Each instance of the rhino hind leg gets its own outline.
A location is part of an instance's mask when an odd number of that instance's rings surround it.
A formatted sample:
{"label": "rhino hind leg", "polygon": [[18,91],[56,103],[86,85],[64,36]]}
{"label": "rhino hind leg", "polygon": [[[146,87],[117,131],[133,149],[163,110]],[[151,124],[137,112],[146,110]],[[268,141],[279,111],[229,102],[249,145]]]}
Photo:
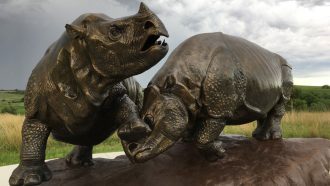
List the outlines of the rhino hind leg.
{"label": "rhino hind leg", "polygon": [[73,148],[73,149],[66,157],[66,161],[67,165],[72,166],[82,166],[87,167],[85,166],[90,166],[94,165],[92,158],[92,156],[93,146],[80,146],[78,145]]}
{"label": "rhino hind leg", "polygon": [[217,119],[211,118],[205,120],[198,126],[201,126],[197,129],[196,134],[196,146],[201,154],[205,157],[205,159],[212,162],[224,157],[224,153],[225,151],[222,147],[222,142],[218,140],[217,139],[220,134],[225,126],[225,122],[221,119]]}
{"label": "rhino hind leg", "polygon": [[257,139],[258,140],[263,140],[280,139],[282,138],[281,121],[281,120],[285,113],[285,102],[282,98],[272,109],[267,115],[267,117],[263,119],[258,120],[257,123],[257,127],[253,133],[253,137]]}
{"label": "rhino hind leg", "polygon": [[45,153],[48,136],[49,136],[51,129],[44,124],[37,120],[33,119],[25,119],[22,129],[22,142],[20,162],[19,166],[14,170],[9,180],[9,185],[37,185],[44,181],[48,181],[52,176],[51,172],[47,166],[44,161],[45,159]]}

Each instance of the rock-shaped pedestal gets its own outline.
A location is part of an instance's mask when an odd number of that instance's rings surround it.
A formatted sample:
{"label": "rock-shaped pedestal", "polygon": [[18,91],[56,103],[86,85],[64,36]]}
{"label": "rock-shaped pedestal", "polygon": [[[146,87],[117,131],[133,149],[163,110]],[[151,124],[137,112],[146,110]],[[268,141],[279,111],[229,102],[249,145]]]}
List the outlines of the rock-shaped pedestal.
{"label": "rock-shaped pedestal", "polygon": [[178,185],[183,186],[222,185],[265,185],[270,186],[274,185],[283,186],[290,185],[309,186],[330,185],[330,177],[329,173],[330,163],[330,141],[325,139],[287,139],[275,141],[266,141],[262,142],[237,136],[235,137],[221,137],[225,144],[227,156],[223,159],[213,163],[206,162],[191,144],[178,143],[166,152],[151,160],[142,164],[132,164],[124,155],[113,160],[103,159],[95,159],[95,166],[87,168],[70,168],[65,165],[65,161],[62,159],[51,161],[47,163],[53,172],[53,179],[41,185],[75,185],[98,186],[102,185],[121,186],[141,185],[142,186],[171,186]]}

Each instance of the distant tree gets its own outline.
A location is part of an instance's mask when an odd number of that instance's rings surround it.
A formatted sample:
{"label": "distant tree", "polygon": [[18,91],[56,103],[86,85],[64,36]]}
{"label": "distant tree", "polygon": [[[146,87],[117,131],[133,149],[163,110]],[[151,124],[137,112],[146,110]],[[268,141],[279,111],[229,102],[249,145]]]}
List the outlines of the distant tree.
{"label": "distant tree", "polygon": [[297,99],[298,97],[298,99],[302,97],[302,89],[298,88],[299,87],[295,87],[293,88],[292,97],[293,99]]}
{"label": "distant tree", "polygon": [[294,99],[293,102],[293,110],[301,111],[306,110],[307,110],[308,106],[307,107],[307,102],[304,100],[298,99]]}
{"label": "distant tree", "polygon": [[322,89],[330,89],[330,86],[328,85],[324,85],[323,84]]}
{"label": "distant tree", "polygon": [[310,107],[310,110],[313,111],[327,111],[327,108],[325,104],[321,102],[315,102],[317,103],[312,103]]}
{"label": "distant tree", "polygon": [[313,103],[315,103],[319,101],[318,95],[317,97],[313,92],[309,92],[305,94],[302,96],[302,99],[306,101],[308,106],[310,107],[312,104]]}

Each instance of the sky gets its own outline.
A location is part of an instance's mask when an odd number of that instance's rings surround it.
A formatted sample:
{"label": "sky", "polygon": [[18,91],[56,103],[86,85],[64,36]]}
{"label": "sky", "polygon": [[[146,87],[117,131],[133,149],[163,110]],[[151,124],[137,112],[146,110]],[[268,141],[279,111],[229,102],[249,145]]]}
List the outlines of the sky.
{"label": "sky", "polygon": [[[158,15],[165,25],[170,35],[166,40],[170,48],[169,52],[165,58],[154,67],[135,77],[144,88],[153,76],[164,63],[175,47],[186,39],[196,34],[210,32],[219,32],[242,37],[284,57],[293,67],[294,83],[300,85],[321,85],[330,84],[330,0],[206,0],[143,0],[148,7]],[[137,13],[140,1],[132,0],[26,0],[0,0],[0,89],[25,89],[29,75],[50,44],[58,39],[65,30],[64,25],[70,23],[83,13],[104,13],[113,18],[117,18]]]}

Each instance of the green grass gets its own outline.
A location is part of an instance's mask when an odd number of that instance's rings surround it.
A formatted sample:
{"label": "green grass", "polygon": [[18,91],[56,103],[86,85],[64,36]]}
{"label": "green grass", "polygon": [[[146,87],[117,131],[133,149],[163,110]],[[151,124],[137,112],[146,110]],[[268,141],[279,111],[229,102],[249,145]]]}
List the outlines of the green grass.
{"label": "green grass", "polygon": [[[65,157],[69,152],[73,149],[74,145],[64,143],[56,141],[50,138],[48,144],[47,143],[46,155],[46,159],[49,159]],[[112,152],[114,152],[123,151],[119,138],[114,135],[110,137],[102,143],[93,147],[93,153]],[[1,149],[0,162],[0,166],[2,166],[19,163],[19,148],[14,147],[13,149],[12,147],[6,148],[2,147]]]}
{"label": "green grass", "polygon": [[[284,117],[282,121],[283,138],[311,138],[318,137],[330,139],[330,112],[288,112]],[[7,114],[0,114],[0,166],[17,163],[19,162],[19,152],[21,141],[20,135],[22,122],[24,120],[24,116],[18,116]],[[70,152],[73,147],[73,145],[68,144],[56,141],[51,138],[48,141],[46,156],[46,159],[66,157],[65,156]],[[115,135],[114,135],[98,145],[94,149],[93,153],[122,151],[122,149],[119,138]],[[228,134],[238,134],[250,137],[253,131],[256,127],[256,123],[254,122],[249,124],[234,126],[226,126],[224,132]]]}
{"label": "green grass", "polygon": [[22,91],[5,91],[1,90],[0,93],[0,112],[3,108],[12,106],[13,107],[16,109],[18,114],[23,114],[25,113],[23,100],[24,94],[24,92]]}
{"label": "green grass", "polygon": [[[283,118],[281,122],[282,133],[284,138],[323,138],[330,139],[330,112],[287,112]],[[251,123],[242,125],[234,126],[226,126],[223,133],[232,134],[239,134],[244,135],[248,137],[252,137],[252,133],[257,126],[255,121]]]}
{"label": "green grass", "polygon": [[299,85],[295,85],[295,87],[302,89],[304,91],[310,92],[311,91],[320,92],[325,93],[323,92],[328,93],[330,94],[330,89],[321,88],[323,87],[321,86],[311,86]]}

